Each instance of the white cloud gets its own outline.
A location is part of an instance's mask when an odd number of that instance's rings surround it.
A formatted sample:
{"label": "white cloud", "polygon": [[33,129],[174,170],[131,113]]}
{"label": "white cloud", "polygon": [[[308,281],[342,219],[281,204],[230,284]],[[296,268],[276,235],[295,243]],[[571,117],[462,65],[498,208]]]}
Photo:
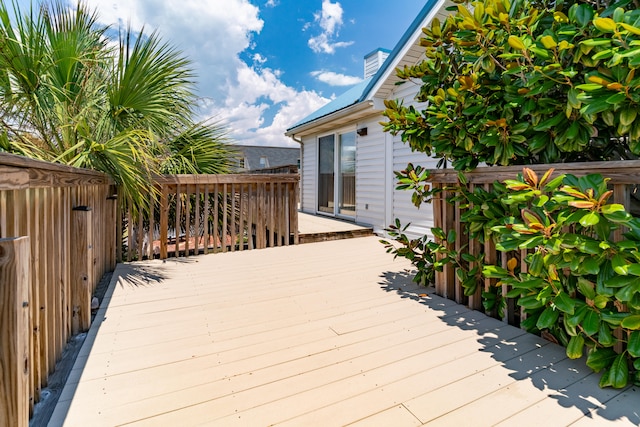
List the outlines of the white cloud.
{"label": "white cloud", "polygon": [[322,6],[322,10],[314,14],[315,22],[317,22],[322,30],[318,36],[312,37],[308,40],[309,47],[316,53],[321,53],[333,54],[337,48],[343,48],[352,45],[353,41],[343,42],[335,42],[334,38],[339,36],[339,30],[343,24],[343,9],[339,2],[333,3],[329,0],[323,0]]}
{"label": "white cloud", "polygon": [[255,53],[252,58],[255,64],[263,64],[267,62],[267,58],[258,53]]}
{"label": "white cloud", "polygon": [[[233,130],[232,135],[237,141],[255,145],[267,145],[296,146],[294,142],[283,136],[286,129],[317,109],[326,104],[329,100],[312,91],[297,91],[281,82],[278,77],[278,72],[270,69],[256,70],[239,61],[237,71],[237,81],[228,81],[228,95],[223,105],[210,105],[209,114],[219,118],[229,125]],[[270,124],[265,122],[264,113],[273,105],[277,105],[277,110]]]}
{"label": "white cloud", "polygon": [[[203,118],[214,117],[230,126],[232,135],[240,142],[268,145],[292,145],[291,140],[283,135],[286,129],[302,118],[326,103],[327,99],[312,91],[298,91],[280,82],[281,71],[261,67],[267,62],[267,58],[257,52],[251,55],[254,67],[245,64],[240,58],[240,54],[253,46],[252,35],[261,32],[264,23],[259,16],[259,9],[247,0],[231,0],[208,2],[197,0],[169,0],[161,2],[154,0],[87,0],[89,6],[98,9],[101,22],[125,28],[129,23],[136,32],[144,26],[146,33],[158,29],[163,39],[180,49],[193,61],[198,74],[198,93],[204,97],[201,108]],[[268,0],[265,5],[271,7],[278,6],[279,0]],[[335,28],[335,24],[325,24]]]}
{"label": "white cloud", "polygon": [[349,76],[329,71],[314,71],[309,74],[318,80],[324,83],[328,84],[332,86],[350,86],[358,83],[363,80],[359,77],[353,76]]}

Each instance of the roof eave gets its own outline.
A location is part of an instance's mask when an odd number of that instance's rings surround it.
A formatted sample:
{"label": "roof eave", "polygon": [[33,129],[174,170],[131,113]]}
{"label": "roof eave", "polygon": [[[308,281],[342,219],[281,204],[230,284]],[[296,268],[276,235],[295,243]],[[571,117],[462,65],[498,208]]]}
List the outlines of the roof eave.
{"label": "roof eave", "polygon": [[368,101],[358,102],[309,122],[297,126],[289,129],[285,132],[285,136],[292,137],[297,136],[299,137],[308,135],[314,133],[314,130],[321,128],[325,125],[336,121],[341,118],[348,117],[350,116],[355,118],[354,114],[361,113],[369,109],[372,115],[376,113],[373,109],[373,101],[367,100]]}

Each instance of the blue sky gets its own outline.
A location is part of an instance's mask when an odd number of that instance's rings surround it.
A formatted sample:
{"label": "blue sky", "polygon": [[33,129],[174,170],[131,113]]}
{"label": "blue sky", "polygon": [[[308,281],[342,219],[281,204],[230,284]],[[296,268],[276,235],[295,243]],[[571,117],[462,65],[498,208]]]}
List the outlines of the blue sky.
{"label": "blue sky", "polygon": [[[240,144],[283,146],[298,146],[282,134],[286,129],[336,96],[341,94],[362,77],[363,56],[379,47],[392,49],[424,5],[424,1],[412,0],[262,0],[84,0],[91,7],[97,9],[102,22],[116,27],[131,24],[136,30],[145,26],[145,31],[157,30],[164,39],[181,49],[194,63],[198,76],[198,92],[202,99],[201,115],[223,121],[231,130],[232,137]],[[24,10],[29,0],[18,0]]]}

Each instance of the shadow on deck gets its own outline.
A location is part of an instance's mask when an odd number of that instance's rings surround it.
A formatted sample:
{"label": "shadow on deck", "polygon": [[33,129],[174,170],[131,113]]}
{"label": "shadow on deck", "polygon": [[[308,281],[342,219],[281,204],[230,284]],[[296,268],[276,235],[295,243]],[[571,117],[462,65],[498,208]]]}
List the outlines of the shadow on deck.
{"label": "shadow on deck", "polygon": [[598,375],[591,373],[582,360],[568,360],[562,348],[523,331],[434,295],[432,289],[417,288],[410,280],[409,265],[388,255],[374,237],[159,262],[119,265],[52,418],[50,426],[173,425],[391,425],[395,427],[423,425],[539,425],[544,416],[546,425],[637,425],[640,421],[639,406],[640,392],[634,387],[620,390],[598,388]]}

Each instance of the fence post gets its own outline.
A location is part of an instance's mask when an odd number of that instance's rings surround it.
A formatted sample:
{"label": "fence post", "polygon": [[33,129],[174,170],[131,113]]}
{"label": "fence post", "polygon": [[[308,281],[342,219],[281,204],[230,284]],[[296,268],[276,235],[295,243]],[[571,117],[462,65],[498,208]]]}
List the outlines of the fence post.
{"label": "fence post", "polygon": [[0,239],[0,326],[0,355],[2,362],[0,366],[0,425],[23,427],[27,427],[29,423],[29,386],[28,382],[30,365],[29,356],[29,309],[28,293],[30,277],[30,241],[29,237],[12,238]]}
{"label": "fence post", "polygon": [[71,274],[72,278],[71,285],[71,298],[73,310],[72,325],[72,335],[89,329],[91,318],[91,291],[92,287],[90,281],[93,276],[93,249],[91,240],[92,232],[92,213],[91,208],[84,206],[73,207],[72,220],[73,228],[71,250]]}

